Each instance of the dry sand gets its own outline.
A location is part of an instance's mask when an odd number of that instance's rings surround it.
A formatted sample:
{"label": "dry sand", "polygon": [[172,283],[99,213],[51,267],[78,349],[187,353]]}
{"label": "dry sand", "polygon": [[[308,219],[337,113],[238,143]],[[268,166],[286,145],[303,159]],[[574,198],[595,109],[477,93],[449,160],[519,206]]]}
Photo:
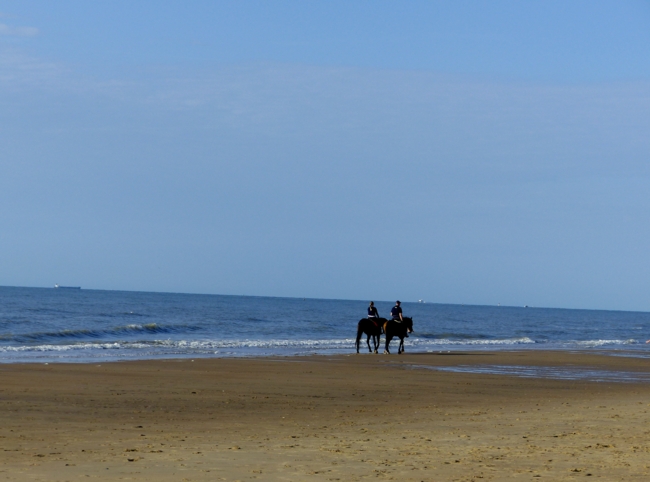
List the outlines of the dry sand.
{"label": "dry sand", "polygon": [[603,383],[520,378],[497,375],[460,374],[409,368],[409,365],[507,364],[518,365],[581,365],[606,369],[650,372],[650,361],[617,357],[532,351],[507,353],[375,355],[257,359],[224,359],[86,364],[0,365],[0,480],[76,481],[97,478],[108,480],[416,480],[578,480],[587,477],[609,480],[650,480],[649,384],[635,383]]}

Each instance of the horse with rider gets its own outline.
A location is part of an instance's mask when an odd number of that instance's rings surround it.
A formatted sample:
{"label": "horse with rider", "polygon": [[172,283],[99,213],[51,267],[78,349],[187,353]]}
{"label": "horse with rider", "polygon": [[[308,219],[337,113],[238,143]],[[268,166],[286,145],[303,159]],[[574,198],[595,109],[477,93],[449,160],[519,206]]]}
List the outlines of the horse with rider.
{"label": "horse with rider", "polygon": [[384,354],[390,354],[389,347],[390,341],[395,337],[400,338],[400,343],[398,347],[398,354],[404,353],[404,338],[409,336],[407,334],[413,332],[413,323],[412,318],[404,317],[402,312],[401,303],[399,299],[391,310],[391,320],[379,317],[377,309],[371,300],[368,310],[368,314],[367,318],[361,319],[358,324],[356,343],[355,342],[357,353],[359,353],[360,340],[363,334],[367,334],[367,343],[369,352],[373,352],[370,343],[370,338],[373,338],[374,353],[378,353],[378,349],[380,342],[381,334],[385,334],[386,338]]}

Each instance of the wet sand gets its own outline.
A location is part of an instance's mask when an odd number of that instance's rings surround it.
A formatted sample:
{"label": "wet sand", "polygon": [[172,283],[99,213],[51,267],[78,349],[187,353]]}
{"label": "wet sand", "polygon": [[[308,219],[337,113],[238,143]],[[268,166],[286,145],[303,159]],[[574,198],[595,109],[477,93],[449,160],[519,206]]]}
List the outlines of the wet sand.
{"label": "wet sand", "polygon": [[411,366],[501,365],[579,367],[650,374],[650,360],[567,353],[528,351],[524,352],[385,355],[317,356],[296,358],[179,360],[89,364],[40,364],[0,365],[0,480],[72,481],[99,478],[106,480],[403,480],[407,481],[536,480],[577,480],[587,477],[609,480],[647,480],[650,475],[650,384],[537,379],[498,375],[444,372]]}

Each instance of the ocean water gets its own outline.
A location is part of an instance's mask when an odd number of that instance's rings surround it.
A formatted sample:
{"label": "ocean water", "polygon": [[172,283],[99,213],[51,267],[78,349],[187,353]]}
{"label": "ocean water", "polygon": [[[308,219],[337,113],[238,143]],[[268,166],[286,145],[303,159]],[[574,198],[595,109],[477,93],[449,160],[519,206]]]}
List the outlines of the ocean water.
{"label": "ocean water", "polygon": [[[365,316],[368,301],[332,300],[83,290],[0,287],[0,362],[90,362],[135,359],[325,354],[353,354],[357,322]],[[589,350],[615,355],[646,357],[650,355],[650,346],[644,343],[650,336],[650,313],[536,308],[455,305],[403,302],[404,316],[413,316],[415,332],[405,341],[406,352],[432,352],[462,350],[494,350],[531,349]],[[381,316],[387,316],[394,302],[375,301]],[[392,352],[398,351],[394,341]]]}

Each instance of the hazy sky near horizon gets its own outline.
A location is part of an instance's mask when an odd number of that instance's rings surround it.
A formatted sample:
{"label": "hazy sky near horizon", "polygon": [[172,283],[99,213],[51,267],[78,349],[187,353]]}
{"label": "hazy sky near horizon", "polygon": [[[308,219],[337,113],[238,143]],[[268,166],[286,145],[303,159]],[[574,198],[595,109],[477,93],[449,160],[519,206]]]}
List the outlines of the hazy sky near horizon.
{"label": "hazy sky near horizon", "polygon": [[25,286],[80,285],[84,288],[384,300],[396,299],[454,303],[650,310],[650,252],[650,1],[324,1],[230,2],[208,1],[0,1],[0,285]]}

